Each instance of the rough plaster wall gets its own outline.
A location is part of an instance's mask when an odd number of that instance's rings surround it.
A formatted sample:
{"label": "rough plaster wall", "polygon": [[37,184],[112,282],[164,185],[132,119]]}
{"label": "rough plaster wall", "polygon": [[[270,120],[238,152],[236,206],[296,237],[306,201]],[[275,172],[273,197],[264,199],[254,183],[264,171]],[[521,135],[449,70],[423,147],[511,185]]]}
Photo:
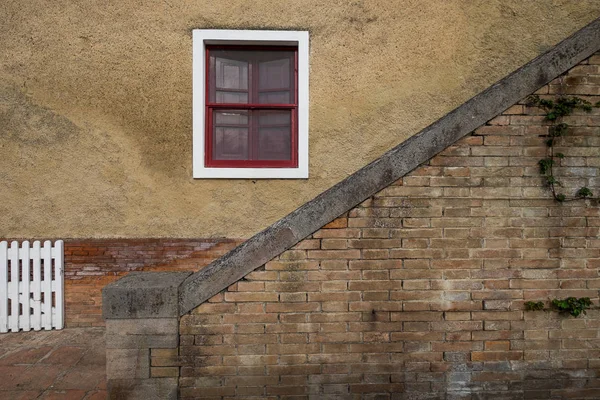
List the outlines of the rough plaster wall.
{"label": "rough plaster wall", "polygon": [[[220,1],[60,1],[44,2],[3,0],[0,7],[0,236],[20,237],[248,237],[326,189],[600,15],[600,1],[591,1],[421,1],[414,0],[324,1],[240,0]],[[191,179],[191,32],[192,28],[307,29],[311,34],[310,179],[289,181],[199,180]]]}

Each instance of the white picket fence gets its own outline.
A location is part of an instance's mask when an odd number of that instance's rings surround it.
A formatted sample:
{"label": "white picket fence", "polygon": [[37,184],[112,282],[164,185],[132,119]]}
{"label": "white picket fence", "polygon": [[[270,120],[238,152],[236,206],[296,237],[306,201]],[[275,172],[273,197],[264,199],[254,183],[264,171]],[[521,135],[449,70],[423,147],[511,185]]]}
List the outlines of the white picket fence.
{"label": "white picket fence", "polygon": [[31,247],[29,241],[24,241],[20,248],[17,241],[13,241],[9,247],[6,241],[0,241],[0,332],[16,332],[20,330],[62,329],[64,320],[64,290],[63,277],[64,265],[63,240],[57,240],[54,245],[49,241],[45,241],[42,247],[39,241],[34,241]]}

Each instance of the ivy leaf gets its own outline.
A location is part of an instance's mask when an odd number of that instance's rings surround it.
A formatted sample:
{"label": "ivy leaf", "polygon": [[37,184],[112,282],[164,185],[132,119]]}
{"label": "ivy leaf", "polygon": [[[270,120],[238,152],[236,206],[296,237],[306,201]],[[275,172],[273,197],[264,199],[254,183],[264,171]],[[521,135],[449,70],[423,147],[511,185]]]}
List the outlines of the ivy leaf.
{"label": "ivy leaf", "polygon": [[577,298],[573,297],[569,297],[565,299],[553,299],[551,303],[553,307],[559,310],[559,312],[567,312],[572,316],[576,317],[582,314],[586,314],[585,310],[591,306],[591,300],[587,297]]}
{"label": "ivy leaf", "polygon": [[593,196],[593,194],[590,189],[586,187],[582,187],[577,193],[578,198],[579,197],[583,197],[584,198]]}
{"label": "ivy leaf", "polygon": [[552,100],[540,99],[538,103],[539,103],[540,106],[550,109],[554,108],[554,103]]}
{"label": "ivy leaf", "polygon": [[566,200],[566,196],[563,194],[557,194],[555,198],[556,198],[556,200],[560,202],[564,202]]}
{"label": "ivy leaf", "polygon": [[538,163],[540,167],[540,170],[541,174],[546,175],[550,170],[553,164],[553,160],[551,158],[547,158],[539,161]]}
{"label": "ivy leaf", "polygon": [[565,155],[564,154],[559,152],[560,153],[556,153],[555,156],[560,159],[566,158],[565,157]]}
{"label": "ivy leaf", "polygon": [[553,137],[558,137],[562,136],[566,133],[569,126],[568,124],[564,123],[560,123],[550,128],[550,135]]}
{"label": "ivy leaf", "polygon": [[525,309],[528,311],[536,311],[543,310],[544,306],[544,303],[541,301],[536,302],[532,301],[528,301],[524,303]]}
{"label": "ivy leaf", "polygon": [[[540,102],[540,99],[538,95],[531,95],[526,98],[526,105],[529,106],[538,106]],[[599,102],[596,104],[600,104],[600,100]]]}

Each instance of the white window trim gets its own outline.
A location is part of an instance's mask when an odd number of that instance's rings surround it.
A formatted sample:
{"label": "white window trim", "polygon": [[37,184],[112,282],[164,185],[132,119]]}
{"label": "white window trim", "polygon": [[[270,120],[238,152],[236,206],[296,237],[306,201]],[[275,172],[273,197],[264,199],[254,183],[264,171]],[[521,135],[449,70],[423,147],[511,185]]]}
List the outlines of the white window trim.
{"label": "white window trim", "polygon": [[[236,178],[251,179],[295,179],[308,178],[308,140],[309,72],[309,36],[307,31],[265,31],[243,30],[205,30],[195,29],[193,35],[193,178],[209,178],[232,179]],[[298,168],[205,168],[205,74],[206,70],[205,59],[205,47],[212,44],[272,45],[292,45],[298,47]]]}

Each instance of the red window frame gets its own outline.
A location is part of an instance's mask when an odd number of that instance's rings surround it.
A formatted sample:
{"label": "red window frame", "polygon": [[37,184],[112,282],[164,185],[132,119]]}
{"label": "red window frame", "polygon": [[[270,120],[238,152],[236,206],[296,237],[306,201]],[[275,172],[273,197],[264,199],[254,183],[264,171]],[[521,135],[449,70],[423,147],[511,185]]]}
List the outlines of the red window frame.
{"label": "red window frame", "polygon": [[[266,46],[244,45],[207,45],[205,57],[205,139],[205,166],[219,168],[298,168],[298,46]],[[210,52],[214,50],[272,51],[293,52],[293,78],[294,82],[293,103],[283,103],[263,104],[251,101],[251,99],[258,99],[258,73],[252,73],[249,67],[249,87],[248,91],[249,103],[218,103],[210,101],[211,84],[210,79],[211,73]],[[289,110],[291,115],[290,149],[291,153],[289,160],[216,160],[213,156],[213,111],[218,109],[251,111],[274,110]],[[249,149],[254,148],[258,145],[258,130],[256,122],[251,125],[249,132]]]}

